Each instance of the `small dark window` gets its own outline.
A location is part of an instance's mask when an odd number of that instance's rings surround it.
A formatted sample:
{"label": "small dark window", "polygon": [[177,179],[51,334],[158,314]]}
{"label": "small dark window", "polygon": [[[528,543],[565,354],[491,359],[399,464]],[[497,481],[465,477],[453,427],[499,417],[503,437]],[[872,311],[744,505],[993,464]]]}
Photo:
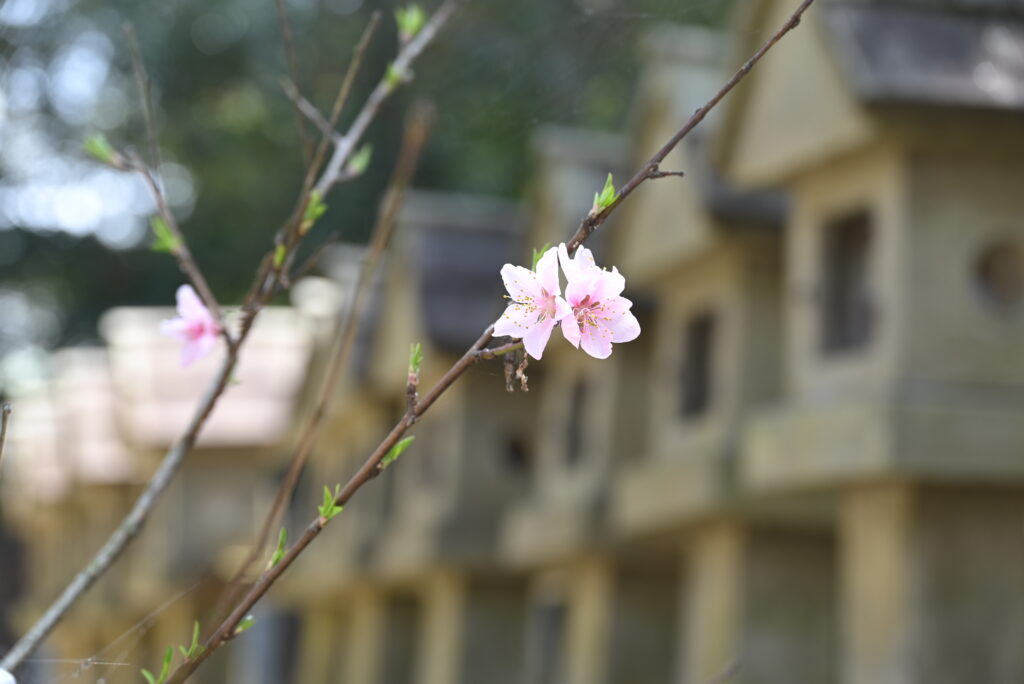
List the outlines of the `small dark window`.
{"label": "small dark window", "polygon": [[584,425],[584,405],[586,390],[586,383],[582,380],[578,380],[574,386],[571,399],[566,448],[566,460],[571,466],[579,461],[582,454]]}
{"label": "small dark window", "polygon": [[825,226],[822,250],[821,345],[824,353],[834,353],[863,347],[870,341],[873,325],[873,312],[868,293],[868,264],[871,246],[872,228],[870,214],[862,211],[834,220]]}
{"label": "small dark window", "polygon": [[714,313],[704,312],[694,316],[685,324],[684,339],[684,358],[681,370],[680,386],[681,390],[680,412],[684,418],[693,418],[706,412],[710,404],[712,396],[712,362],[716,323]]}
{"label": "small dark window", "polygon": [[532,456],[528,446],[525,440],[519,436],[509,435],[504,441],[502,457],[505,466],[507,470],[517,475],[523,476],[528,474],[532,468]]}
{"label": "small dark window", "polygon": [[563,679],[562,666],[564,645],[566,614],[566,606],[560,602],[551,602],[537,606],[534,610],[533,624],[528,644],[529,652],[527,660],[527,683],[532,684],[561,684]]}
{"label": "small dark window", "polygon": [[987,247],[980,253],[975,266],[975,277],[980,291],[986,303],[1000,312],[1011,313],[1018,311],[1024,303],[1024,246],[1010,242],[998,242]]}

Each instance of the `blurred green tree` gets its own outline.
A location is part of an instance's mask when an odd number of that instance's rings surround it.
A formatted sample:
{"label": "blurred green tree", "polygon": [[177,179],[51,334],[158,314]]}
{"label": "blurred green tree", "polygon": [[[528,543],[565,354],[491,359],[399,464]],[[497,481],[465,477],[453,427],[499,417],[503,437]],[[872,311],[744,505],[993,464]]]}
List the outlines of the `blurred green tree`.
{"label": "blurred green tree", "polygon": [[[134,24],[153,84],[161,146],[180,200],[177,209],[192,250],[223,302],[240,298],[274,231],[290,210],[301,178],[302,162],[294,113],[279,84],[287,71],[274,0],[182,0],[166,3],[139,3],[126,0],[10,0],[0,12],[0,79],[6,110],[0,110],[0,183],[0,294],[21,293],[24,301],[50,308],[60,325],[49,332],[0,330],[0,355],[30,339],[50,346],[92,339],[99,313],[113,305],[168,304],[181,277],[170,257],[147,251],[142,219],[104,239],[104,218],[91,228],[73,215],[62,218],[73,230],[45,224],[54,207],[25,207],[25,202],[63,203],[62,194],[87,167],[80,149],[84,135],[101,128],[116,146],[146,147],[123,25]],[[622,127],[634,85],[636,36],[654,21],[720,22],[727,3],[668,0],[480,0],[470,3],[417,67],[414,83],[387,106],[368,136],[376,152],[368,173],[328,197],[329,211],[317,227],[321,238],[334,228],[350,241],[364,240],[396,150],[405,106],[412,97],[430,97],[438,104],[438,120],[416,180],[418,186],[517,197],[526,179],[529,160],[528,140],[535,126],[549,122],[615,129]],[[342,120],[342,129],[395,52],[394,3],[387,0],[288,0],[302,92],[327,111],[370,12],[379,9],[385,14]],[[62,191],[32,194],[32,183],[53,183],[50,156],[62,159]]]}

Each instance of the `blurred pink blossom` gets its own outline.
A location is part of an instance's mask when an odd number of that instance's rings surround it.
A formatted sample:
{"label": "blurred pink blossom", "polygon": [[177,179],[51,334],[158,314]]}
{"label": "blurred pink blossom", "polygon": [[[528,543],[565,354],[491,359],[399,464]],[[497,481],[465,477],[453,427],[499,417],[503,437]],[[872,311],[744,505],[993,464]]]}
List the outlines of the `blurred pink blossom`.
{"label": "blurred pink blossom", "polygon": [[181,340],[184,344],[181,354],[181,365],[185,367],[210,353],[216,344],[221,331],[220,325],[200,299],[191,285],[186,284],[179,287],[176,293],[177,308],[179,317],[162,321],[160,327],[161,333]]}
{"label": "blurred pink blossom", "polygon": [[572,313],[567,303],[562,297],[559,282],[557,252],[555,248],[549,248],[536,263],[536,271],[506,263],[501,270],[501,275],[507,291],[512,301],[494,325],[494,335],[521,338],[527,353],[532,357],[539,360],[549,340],[551,333],[557,322]]}

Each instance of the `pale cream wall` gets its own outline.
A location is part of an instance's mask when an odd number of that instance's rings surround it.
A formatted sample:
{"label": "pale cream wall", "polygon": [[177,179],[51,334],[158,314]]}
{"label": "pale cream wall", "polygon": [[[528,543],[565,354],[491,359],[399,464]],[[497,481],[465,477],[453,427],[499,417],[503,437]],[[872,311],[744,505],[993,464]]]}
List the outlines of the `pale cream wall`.
{"label": "pale cream wall", "polygon": [[[909,256],[908,232],[909,214],[905,160],[898,146],[881,144],[859,153],[837,159],[794,182],[792,214],[786,235],[786,366],[788,391],[792,396],[822,399],[844,395],[877,395],[887,390],[898,375],[903,358],[901,351],[908,334],[908,309],[904,275]],[[874,316],[872,337],[863,348],[826,355],[821,352],[820,298],[822,277],[822,238],[826,222],[865,208],[873,218],[867,280]]]}
{"label": "pale cream wall", "polygon": [[935,383],[976,383],[1005,388],[1024,385],[1024,308],[1018,308],[1015,313],[998,311],[983,295],[976,278],[977,260],[985,248],[1004,241],[1024,247],[1024,169],[1019,158],[1008,159],[978,150],[973,155],[921,152],[910,158],[910,193],[909,258],[903,284],[910,290],[907,328],[908,348],[902,373],[908,380]]}

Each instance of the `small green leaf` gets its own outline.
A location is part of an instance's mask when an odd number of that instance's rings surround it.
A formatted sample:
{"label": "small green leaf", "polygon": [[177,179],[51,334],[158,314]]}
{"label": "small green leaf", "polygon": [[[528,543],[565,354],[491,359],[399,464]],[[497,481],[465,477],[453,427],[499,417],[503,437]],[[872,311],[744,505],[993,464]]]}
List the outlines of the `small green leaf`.
{"label": "small green leaf", "polygon": [[275,248],[273,259],[273,264],[275,269],[279,269],[283,266],[287,253],[287,248],[282,244],[278,244]]}
{"label": "small green leaf", "polygon": [[174,654],[174,648],[169,646],[165,653],[161,669],[159,676],[155,676],[145,668],[140,671],[149,684],[163,684],[166,680],[170,672]]}
{"label": "small green leaf", "polygon": [[269,562],[268,568],[273,568],[278,564],[285,555],[287,539],[287,531],[285,527],[282,527],[279,533],[279,537],[276,549]]}
{"label": "small green leaf", "polygon": [[173,253],[177,251],[181,246],[181,242],[171,231],[167,223],[161,216],[157,215],[152,217],[150,221],[152,230],[154,235],[154,239],[150,246],[151,250],[156,252]]}
{"label": "small green leaf", "polygon": [[366,143],[353,155],[347,165],[347,169],[349,173],[355,176],[363,174],[369,166],[372,156],[372,144]]}
{"label": "small green leaf", "polygon": [[609,173],[604,186],[601,192],[595,194],[594,205],[593,211],[600,211],[612,205],[618,197],[618,194],[616,193],[612,174]]}
{"label": "small green leaf", "polygon": [[417,375],[419,374],[423,359],[422,344],[417,342],[411,346],[409,362],[409,373]]}
{"label": "small green leaf", "polygon": [[240,621],[238,625],[235,629],[233,634],[237,636],[251,628],[255,622],[255,618],[250,614]]}
{"label": "small green leaf", "polygon": [[88,136],[83,143],[83,148],[85,152],[97,160],[103,163],[114,166],[118,165],[116,153],[110,145],[103,134],[98,133]]}
{"label": "small green leaf", "polygon": [[381,470],[387,467],[396,460],[415,438],[414,435],[401,440],[393,446],[381,461],[380,464]]}
{"label": "small green leaf", "polygon": [[385,76],[385,82],[388,87],[392,89],[397,88],[406,78],[406,73],[393,63],[389,63]]}
{"label": "small green leaf", "polygon": [[330,520],[337,515],[342,512],[344,507],[335,504],[335,500],[340,493],[340,485],[336,485],[333,495],[329,488],[325,484],[323,492],[323,504],[318,509],[320,516],[326,520]]}
{"label": "small green leaf", "polygon": [[306,205],[299,231],[300,235],[305,235],[320,217],[325,213],[327,206],[323,203],[321,193],[317,190],[313,190],[310,195]]}
{"label": "small green leaf", "polygon": [[550,242],[543,245],[540,249],[533,249],[531,270],[535,271],[538,263],[540,259],[552,246]]}
{"label": "small green leaf", "polygon": [[201,648],[199,644],[200,630],[200,624],[198,621],[194,621],[191,643],[187,649],[183,646],[179,646],[179,650],[185,659],[188,660],[198,653]]}
{"label": "small green leaf", "polygon": [[398,26],[401,42],[406,42],[416,35],[422,28],[426,21],[426,14],[420,5],[413,3],[404,8],[400,7],[395,10],[396,22]]}
{"label": "small green leaf", "polygon": [[173,661],[174,651],[173,647],[168,647],[165,653],[161,671],[158,681],[161,683],[165,681],[170,673],[171,666]]}

